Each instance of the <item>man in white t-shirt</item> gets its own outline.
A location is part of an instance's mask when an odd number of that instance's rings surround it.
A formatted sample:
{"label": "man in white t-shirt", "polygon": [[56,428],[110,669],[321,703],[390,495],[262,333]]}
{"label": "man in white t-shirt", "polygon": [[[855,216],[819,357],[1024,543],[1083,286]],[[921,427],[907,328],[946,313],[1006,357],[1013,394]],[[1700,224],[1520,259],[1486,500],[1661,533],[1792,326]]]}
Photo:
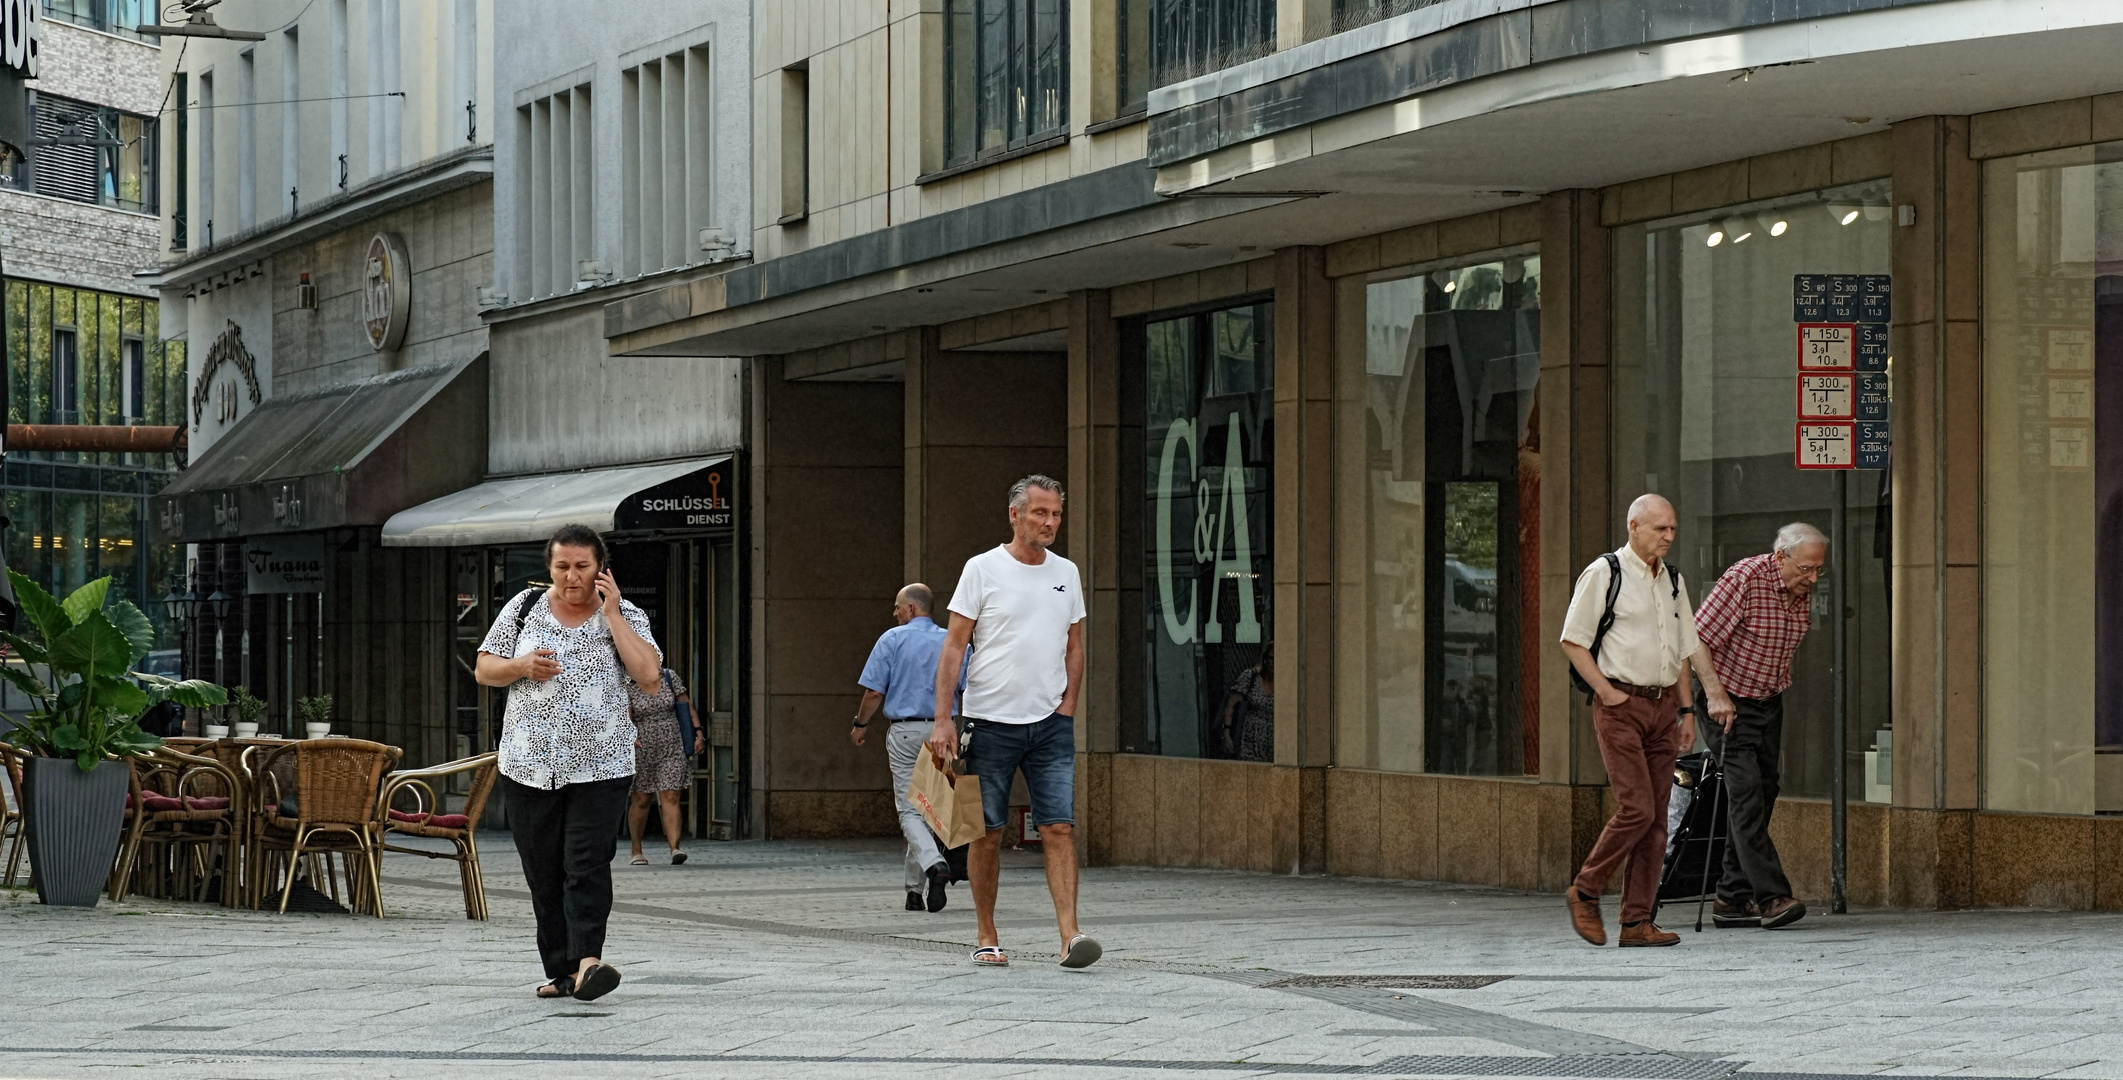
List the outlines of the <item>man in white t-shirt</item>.
{"label": "man in white t-shirt", "polygon": [[1044,851],[1047,878],[1062,940],[1061,966],[1086,968],[1101,956],[1099,943],[1079,930],[1076,919],[1077,863],[1073,840],[1074,715],[1084,667],[1082,585],[1074,563],[1047,550],[1058,536],[1064,497],[1059,482],[1036,473],[1013,484],[1008,505],[1013,539],[968,560],[952,595],[948,631],[937,667],[935,721],[927,745],[942,759],[960,756],[960,733],[953,721],[953,695],[969,643],[972,649],[960,710],[966,721],[963,764],[980,781],[986,834],[972,843],[968,863],[978,923],[977,965],[1007,966],[994,919],[999,873],[999,848],[1014,774],[1022,771]]}

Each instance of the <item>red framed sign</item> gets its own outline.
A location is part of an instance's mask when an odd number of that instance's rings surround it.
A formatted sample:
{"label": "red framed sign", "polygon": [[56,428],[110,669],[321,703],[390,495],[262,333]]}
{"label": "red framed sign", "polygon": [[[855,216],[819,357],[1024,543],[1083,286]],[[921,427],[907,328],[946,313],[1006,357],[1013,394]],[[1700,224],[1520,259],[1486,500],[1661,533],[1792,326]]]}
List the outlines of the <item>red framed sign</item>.
{"label": "red framed sign", "polygon": [[1800,371],[1850,372],[1856,369],[1858,327],[1853,323],[1799,323],[1797,327],[1798,367]]}
{"label": "red framed sign", "polygon": [[1856,429],[1852,420],[1800,422],[1795,425],[1794,466],[1802,470],[1846,470],[1855,468]]}
{"label": "red framed sign", "polygon": [[1825,374],[1801,372],[1796,380],[1798,389],[1796,415],[1800,423],[1824,420],[1855,420],[1856,393],[1858,376],[1854,374]]}

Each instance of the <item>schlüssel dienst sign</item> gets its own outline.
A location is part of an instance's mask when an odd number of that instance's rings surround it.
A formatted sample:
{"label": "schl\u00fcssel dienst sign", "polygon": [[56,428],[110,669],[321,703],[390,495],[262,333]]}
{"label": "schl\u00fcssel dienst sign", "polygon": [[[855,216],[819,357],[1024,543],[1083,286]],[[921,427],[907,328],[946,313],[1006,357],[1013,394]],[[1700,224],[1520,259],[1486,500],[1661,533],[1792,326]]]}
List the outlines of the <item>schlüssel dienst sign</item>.
{"label": "schl\u00fcssel dienst sign", "polygon": [[617,530],[695,531],[729,529],[735,525],[734,510],[737,498],[734,459],[724,459],[697,471],[631,494],[615,509],[614,524]]}

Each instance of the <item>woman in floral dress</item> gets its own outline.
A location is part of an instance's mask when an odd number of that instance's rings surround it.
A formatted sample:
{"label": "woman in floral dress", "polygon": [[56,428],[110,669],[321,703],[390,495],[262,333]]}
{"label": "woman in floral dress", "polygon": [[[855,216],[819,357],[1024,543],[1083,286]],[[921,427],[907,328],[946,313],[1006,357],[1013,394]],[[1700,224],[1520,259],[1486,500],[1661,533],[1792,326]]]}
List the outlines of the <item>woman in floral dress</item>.
{"label": "woman in floral dress", "polygon": [[704,747],[704,734],[696,724],[690,755],[682,745],[676,713],[677,702],[691,703],[683,683],[675,672],[667,668],[661,670],[661,681],[648,691],[630,682],[628,688],[631,713],[636,730],[636,761],[628,819],[633,866],[649,864],[641,844],[652,800],[660,805],[662,827],[670,849],[670,862],[674,865],[685,863],[687,855],[680,847],[681,827],[680,792],[692,782],[691,754],[699,754]]}

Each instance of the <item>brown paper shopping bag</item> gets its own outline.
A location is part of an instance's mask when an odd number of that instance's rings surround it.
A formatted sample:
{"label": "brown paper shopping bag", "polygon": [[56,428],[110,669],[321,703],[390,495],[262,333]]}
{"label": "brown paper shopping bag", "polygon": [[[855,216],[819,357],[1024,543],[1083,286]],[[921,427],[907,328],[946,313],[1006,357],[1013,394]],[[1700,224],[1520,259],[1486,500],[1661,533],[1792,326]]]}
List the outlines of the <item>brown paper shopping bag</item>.
{"label": "brown paper shopping bag", "polygon": [[973,776],[962,776],[939,765],[935,755],[925,749],[920,755],[906,797],[920,811],[928,826],[939,836],[945,849],[958,847],[984,835],[985,829],[979,779]]}

